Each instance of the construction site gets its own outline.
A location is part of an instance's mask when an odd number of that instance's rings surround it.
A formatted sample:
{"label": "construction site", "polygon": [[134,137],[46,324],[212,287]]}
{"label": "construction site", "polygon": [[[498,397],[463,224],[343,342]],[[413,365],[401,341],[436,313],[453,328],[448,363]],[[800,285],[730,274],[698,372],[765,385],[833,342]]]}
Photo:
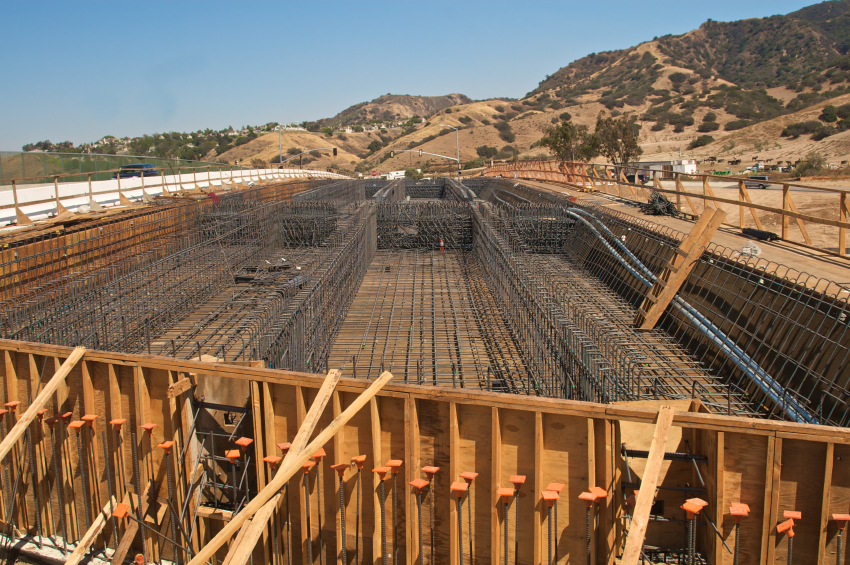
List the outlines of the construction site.
{"label": "construction site", "polygon": [[[840,564],[850,559],[845,536],[850,504],[850,289],[826,278],[789,276],[787,267],[711,242],[727,215],[718,205],[693,209],[686,233],[563,191],[606,192],[570,173],[547,188],[495,170],[486,176],[421,180],[285,179],[259,175],[250,185],[170,189],[139,202],[126,199],[102,211],[68,213],[56,189],[56,216],[0,230],[0,348],[3,352],[0,421],[0,537],[7,555],[39,563],[125,563],[336,565],[789,564]],[[644,190],[618,175],[625,190]]]}

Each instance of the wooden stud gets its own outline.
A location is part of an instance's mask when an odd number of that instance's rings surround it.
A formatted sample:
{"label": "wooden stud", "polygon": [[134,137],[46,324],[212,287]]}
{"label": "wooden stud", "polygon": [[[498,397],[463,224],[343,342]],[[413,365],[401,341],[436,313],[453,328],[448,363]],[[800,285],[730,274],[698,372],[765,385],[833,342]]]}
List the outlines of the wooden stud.
{"label": "wooden stud", "polygon": [[767,565],[774,563],[776,529],[775,525],[778,520],[779,493],[782,451],[782,438],[769,437],[765,489],[765,507],[762,531],[761,565]]}
{"label": "wooden stud", "polygon": [[673,421],[673,408],[665,406],[659,410],[655,429],[634,511],[624,553],[620,565],[637,565],[641,552],[649,519],[649,514],[654,498],[663,461],[664,452],[669,429]]}
{"label": "wooden stud", "polygon": [[[369,473],[372,475],[373,487],[373,506],[374,510],[373,523],[374,527],[372,541],[372,563],[375,565],[380,565],[382,561],[381,549],[381,512],[380,487],[381,479],[377,473]],[[380,412],[377,399],[373,398],[370,401],[370,416],[372,447],[373,451],[372,455],[375,467],[381,466],[384,460],[382,452],[381,427]],[[389,551],[390,544],[388,540],[387,546]]]}
{"label": "wooden stud", "polygon": [[491,464],[492,472],[490,493],[491,521],[490,562],[494,565],[498,565],[502,560],[502,553],[505,542],[502,538],[503,533],[502,520],[502,504],[501,499],[497,493],[501,485],[502,452],[501,428],[498,407],[491,407]]}
{"label": "wooden stud", "polygon": [[828,563],[826,547],[826,539],[830,516],[830,488],[832,481],[835,453],[835,443],[829,442],[826,447],[825,471],[822,492],[819,535],[818,544],[818,554],[817,561],[818,565],[824,565]]}
{"label": "wooden stud", "polygon": [[[839,211],[839,221],[843,222],[847,222],[850,215],[850,208],[848,208],[848,200],[846,191],[840,194]],[[839,231],[839,238],[838,253],[841,255],[846,255],[846,235],[847,229],[840,226]]]}

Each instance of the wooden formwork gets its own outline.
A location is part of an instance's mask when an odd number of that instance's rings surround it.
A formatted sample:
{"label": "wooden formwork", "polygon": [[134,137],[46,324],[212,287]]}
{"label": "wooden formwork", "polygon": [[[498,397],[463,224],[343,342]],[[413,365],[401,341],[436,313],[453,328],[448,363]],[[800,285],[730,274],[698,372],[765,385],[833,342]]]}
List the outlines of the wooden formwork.
{"label": "wooden formwork", "polygon": [[[698,401],[654,401],[625,405],[606,405],[460,389],[407,385],[391,381],[324,446],[322,524],[325,563],[342,563],[338,524],[340,512],[337,476],[329,466],[364,454],[360,563],[381,563],[379,478],[370,471],[394,458],[403,462],[398,479],[398,561],[413,565],[430,563],[429,496],[423,497],[424,556],[419,556],[415,491],[407,483],[421,477],[423,466],[440,466],[433,482],[436,565],[459,565],[457,521],[464,519],[464,561],[469,560],[467,500],[459,517],[448,486],[464,472],[476,472],[472,494],[474,562],[482,565],[504,563],[503,512],[496,489],[509,486],[510,475],[526,475],[519,497],[519,563],[539,565],[548,559],[546,509],[541,493],[551,483],[564,483],[558,504],[559,519],[555,536],[559,562],[585,563],[585,502],[577,497],[594,485],[607,491],[607,499],[594,507],[593,563],[612,564],[624,548],[627,526],[622,484],[630,472],[634,481],[645,471],[642,462],[630,460],[628,473],[619,447],[648,451],[661,405],[675,409],[663,451],[698,453],[707,459],[697,464],[708,504],[705,511],[732,550],[735,540],[730,504],[742,501],[751,507],[740,533],[742,563],[786,563],[788,536],[776,531],[786,509],[803,512],[795,527],[794,557],[797,563],[834,563],[837,540],[832,514],[847,513],[850,502],[850,429],[711,415],[701,411]],[[92,448],[97,462],[99,497],[88,487],[90,509],[108,507],[108,488],[101,442],[105,430],[115,498],[128,501],[135,492],[130,432],[137,432],[141,485],[147,485],[147,441],[138,426],[154,422],[151,445],[175,440],[172,463],[188,438],[192,420],[190,397],[203,380],[218,388],[243,387],[248,397],[233,398],[234,405],[247,401],[250,419],[240,432],[253,438],[253,461],[280,453],[275,444],[293,439],[323,381],[323,376],[247,366],[88,350],[48,401],[46,417],[71,412],[70,421],[97,414]],[[36,511],[46,534],[58,532],[59,507],[48,427],[37,419],[29,428],[34,448],[37,482],[32,482],[24,436],[8,458],[21,460],[21,496],[10,521],[24,534],[36,535]],[[5,402],[21,401],[16,414],[22,414],[73,349],[64,347],[0,340],[3,357],[0,391]],[[283,538],[282,551],[291,551],[292,564],[307,564],[305,546],[312,540],[314,562],[319,564],[316,477],[312,471],[310,500],[304,497],[301,472],[289,481],[293,546]],[[61,461],[67,481],[63,506],[72,542],[85,532],[82,484],[73,436],[68,438]],[[665,517],[680,517],[681,493],[664,487],[694,486],[699,479],[691,462],[664,461],[659,475],[657,499],[666,502]],[[147,517],[151,527],[169,536],[165,451],[154,447],[151,461],[157,485]],[[323,429],[370,385],[367,380],[342,378],[315,431]],[[346,540],[348,562],[354,561],[356,518],[356,472],[350,469],[345,473]],[[190,543],[196,551],[209,543],[230,515],[204,508]],[[708,525],[699,527],[698,545],[709,563],[732,563],[732,556]],[[681,528],[672,523],[650,522],[645,540],[652,545],[681,547]],[[190,493],[191,457],[186,458],[171,487],[179,505]],[[119,480],[116,436],[105,423],[123,417],[124,485]],[[270,562],[272,533],[270,524],[254,550],[255,561]],[[388,554],[393,556],[392,479],[388,479],[386,505]],[[171,548],[146,532],[149,558],[172,558]],[[273,477],[266,466],[252,468],[254,488],[260,491]],[[510,506],[510,561],[514,561],[515,500]],[[308,502],[313,510],[312,531],[308,532],[303,518]],[[112,553],[110,520],[102,531],[110,538],[107,558]],[[228,553],[226,545],[216,555],[223,560]],[[126,521],[119,526],[119,540],[128,526]],[[221,444],[221,453],[236,446]],[[7,431],[14,421],[6,414]],[[286,506],[281,497],[278,512]]]}

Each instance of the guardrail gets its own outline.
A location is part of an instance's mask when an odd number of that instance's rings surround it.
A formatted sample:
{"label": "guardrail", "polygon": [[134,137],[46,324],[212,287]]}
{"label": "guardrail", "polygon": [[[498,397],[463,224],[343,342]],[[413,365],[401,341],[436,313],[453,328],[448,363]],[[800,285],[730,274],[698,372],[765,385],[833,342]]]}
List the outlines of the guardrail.
{"label": "guardrail", "polygon": [[96,210],[101,207],[129,205],[156,196],[174,196],[193,191],[197,193],[232,190],[236,188],[303,178],[350,178],[337,173],[305,169],[248,169],[232,166],[228,170],[219,165],[212,164],[204,168],[191,166],[191,173],[168,174],[161,169],[156,176],[121,178],[114,178],[107,180],[94,180],[93,176],[118,173],[120,169],[83,173],[84,181],[66,182],[62,180],[81,176],[77,171],[51,175],[53,184],[26,184],[33,181],[43,180],[43,176],[8,179],[12,185],[4,190],[0,189],[0,226],[14,223],[24,225],[68,211],[74,211],[85,205]]}
{"label": "guardrail", "polygon": [[[755,229],[768,231],[758,212],[774,213],[781,218],[781,229],[777,239],[832,255],[847,258],[847,230],[850,226],[850,204],[848,200],[849,189],[811,186],[793,182],[778,181],[770,182],[768,186],[781,186],[783,190],[768,192],[769,197],[781,198],[778,207],[754,202],[745,183],[752,180],[744,177],[681,173],[636,166],[599,165],[580,162],[554,161],[517,161],[488,166],[482,176],[531,179],[562,183],[582,191],[601,192],[632,200],[649,201],[652,192],[674,195],[677,209],[687,215],[697,216],[703,210],[711,204],[717,209],[723,204],[738,208],[738,223],[723,223],[741,229],[748,227],[746,213],[750,213]],[[791,193],[795,191],[815,192],[834,195],[837,201],[838,219],[817,216],[800,212]],[[806,223],[837,229],[838,246],[834,248],[814,244]],[[736,198],[724,198],[716,195],[709,181],[738,184]],[[628,182],[625,175],[646,175],[650,178],[649,186],[640,183]],[[683,182],[694,181],[701,182],[700,192],[689,191]],[[802,241],[792,238],[791,219],[795,220]],[[674,182],[670,188],[662,184],[662,176]]]}

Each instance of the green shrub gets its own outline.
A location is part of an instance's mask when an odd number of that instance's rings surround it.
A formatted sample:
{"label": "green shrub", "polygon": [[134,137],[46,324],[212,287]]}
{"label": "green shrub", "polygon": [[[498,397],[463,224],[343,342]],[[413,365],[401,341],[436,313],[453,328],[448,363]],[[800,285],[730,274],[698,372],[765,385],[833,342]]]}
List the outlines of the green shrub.
{"label": "green shrub", "polygon": [[838,121],[837,108],[833,105],[826,105],[823,109],[821,115],[820,113],[819,119],[824,122],[833,123]]}
{"label": "green shrub", "polygon": [[476,148],[476,152],[479,157],[487,159],[493,158],[498,152],[497,148],[485,145]]}
{"label": "green shrub", "polygon": [[752,123],[748,120],[734,120],[726,123],[724,126],[724,131],[735,131],[741,129],[750,125]]}
{"label": "green shrub", "polygon": [[505,107],[501,105],[498,105],[494,107],[495,110],[500,113],[504,113],[505,111]]}
{"label": "green shrub", "polygon": [[468,124],[472,122],[473,121],[471,117],[465,116],[463,116],[458,118],[459,121],[464,124]]}
{"label": "green shrub", "polygon": [[799,122],[790,124],[784,128],[781,134],[782,137],[790,137],[795,138],[807,134],[816,134],[823,126],[819,121],[813,120],[803,122]]}
{"label": "green shrub", "polygon": [[559,115],[560,119],[564,121],[570,121],[572,117],[570,113],[568,112],[564,112]]}
{"label": "green shrub", "polygon": [[485,162],[480,158],[475,158],[475,159],[468,161],[463,165],[463,169],[465,170],[483,167]]}
{"label": "green shrub", "polygon": [[702,121],[705,122],[715,122],[717,119],[717,115],[714,111],[710,111],[703,117]]}
{"label": "green shrub", "polygon": [[666,128],[666,124],[662,122],[657,122],[650,127],[651,131],[655,132],[664,130]]}
{"label": "green shrub", "polygon": [[487,126],[491,125],[491,122],[489,120],[485,119],[484,119],[480,122],[484,125]]}
{"label": "green shrub", "polygon": [[705,133],[715,131],[720,128],[720,124],[716,122],[704,122],[698,126],[697,131],[701,133]]}
{"label": "green shrub", "polygon": [[691,150],[695,149],[699,147],[705,146],[711,143],[716,140],[712,136],[708,135],[702,135],[691,141],[692,142],[688,145],[688,149]]}

